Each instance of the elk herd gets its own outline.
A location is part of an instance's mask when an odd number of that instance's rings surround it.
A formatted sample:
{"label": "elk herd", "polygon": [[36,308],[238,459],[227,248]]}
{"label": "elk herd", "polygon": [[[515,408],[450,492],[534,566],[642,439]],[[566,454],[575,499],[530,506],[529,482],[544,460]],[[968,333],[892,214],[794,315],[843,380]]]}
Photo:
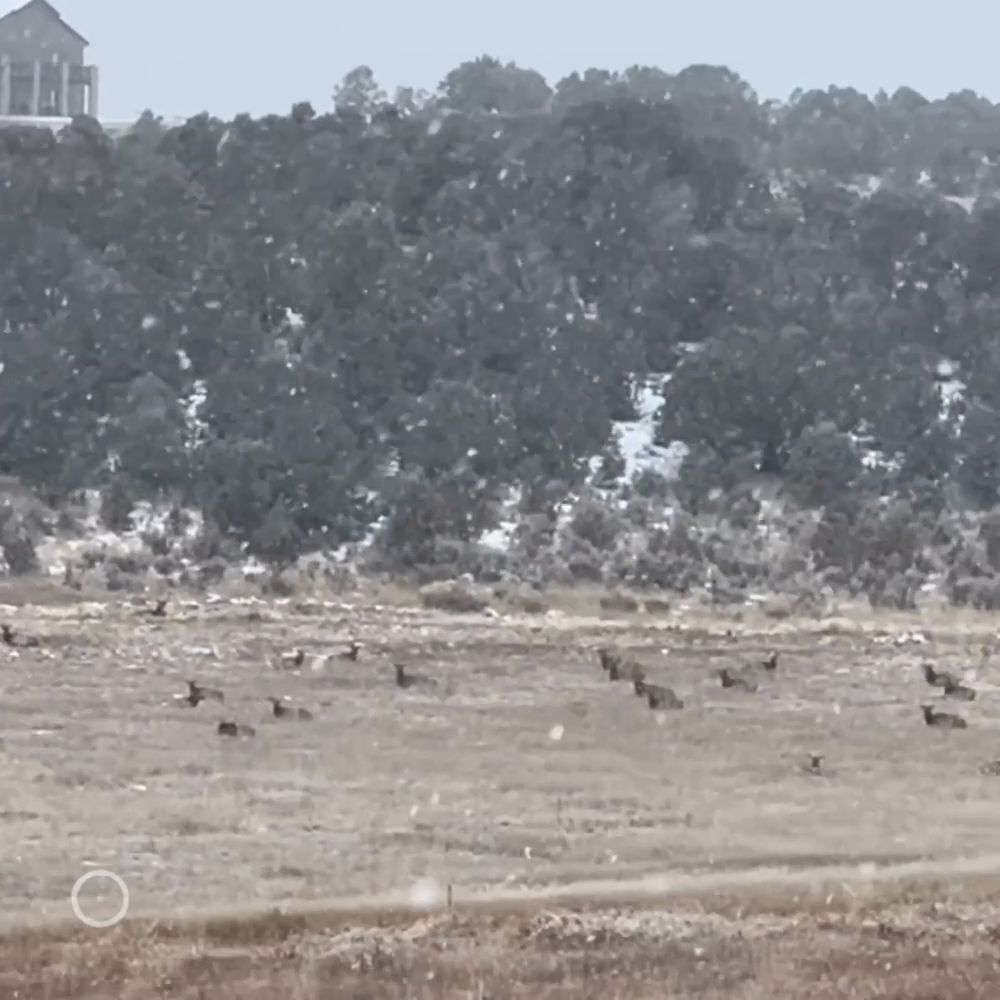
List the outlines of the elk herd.
{"label": "elk herd", "polygon": [[[672,687],[650,681],[645,665],[606,645],[596,649],[600,665],[611,681],[624,681],[632,684],[636,695],[645,698],[650,709],[659,711],[682,710],[686,703]],[[736,693],[753,694],[759,691],[759,678],[778,673],[779,653],[773,650],[766,659],[737,667],[722,667],[715,672],[722,689]],[[926,684],[942,691],[942,699],[957,702],[971,702],[977,698],[976,690],[964,684],[951,672],[937,670],[931,663],[923,663],[921,668]],[[955,713],[940,710],[933,704],[925,703],[920,705],[923,721],[927,726],[942,729],[966,729],[969,725],[965,718]],[[822,774],[823,755],[812,753],[803,769],[811,774]],[[1000,761],[984,766],[984,773],[1000,773]]]}
{"label": "elk herd", "polygon": [[[644,664],[607,645],[596,649],[600,665],[612,682],[623,681],[631,684],[636,696],[645,700],[650,710],[661,712],[684,710],[685,702],[671,686],[651,680]],[[765,659],[740,666],[724,666],[715,671],[721,688],[734,694],[752,695],[759,691],[759,679],[777,674],[779,667],[779,652],[773,650]],[[926,684],[943,692],[941,701],[972,702],[978,693],[949,672],[936,669],[931,663],[923,663],[921,667]],[[189,678],[186,693],[175,695],[175,699],[195,709],[206,702],[228,705],[223,691]],[[261,699],[270,705],[270,716],[278,720],[308,722],[314,720],[314,713],[307,708],[288,705],[289,697],[261,693]],[[926,726],[947,729],[967,729],[968,721],[960,715],[940,710],[930,703],[919,705]],[[409,672],[403,664],[394,662],[395,684],[399,689],[434,688],[438,683],[432,678]],[[39,647],[39,638],[21,635],[8,623],[0,623],[0,642],[7,647],[29,649]],[[230,715],[218,721],[217,734],[226,737],[253,737],[256,733],[254,727],[236,720]],[[279,654],[275,666],[278,671],[294,671],[303,666],[306,656],[304,649],[295,648]],[[357,663],[364,645],[352,638],[335,658]],[[168,601],[160,599],[151,607],[140,610],[138,614],[157,619],[166,619]],[[805,769],[811,773],[820,773],[822,755],[812,755]]]}

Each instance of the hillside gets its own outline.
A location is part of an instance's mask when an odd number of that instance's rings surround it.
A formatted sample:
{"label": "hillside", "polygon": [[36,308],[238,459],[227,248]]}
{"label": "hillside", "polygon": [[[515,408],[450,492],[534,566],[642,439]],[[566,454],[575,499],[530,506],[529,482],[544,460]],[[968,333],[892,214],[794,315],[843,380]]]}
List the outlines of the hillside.
{"label": "hillside", "polygon": [[551,86],[537,73],[483,58],[455,68],[435,96],[400,90],[390,101],[364,66],[345,77],[328,115],[299,104],[285,117],[220,121],[205,115],[168,129],[149,113],[117,141],[83,118],[57,134],[25,127],[0,130],[0,220],[6,249],[0,279],[0,471],[34,493],[46,514],[8,504],[1,537],[11,571],[34,569],[42,540],[81,525],[80,491],[101,491],[104,527],[120,531],[139,502],[172,512],[157,529],[137,531],[157,572],[231,563],[249,554],[281,568],[309,551],[390,573],[569,583],[586,580],[683,591],[706,587],[715,600],[740,600],[752,592],[846,590],[895,607],[910,607],[921,590],[940,589],[954,602],[999,606],[1000,356],[993,337],[1000,309],[1000,108],[966,90],[932,103],[909,89],[870,98],[851,90],[796,92],[787,103],[761,102],[747,83],[725,68],[589,70]]}

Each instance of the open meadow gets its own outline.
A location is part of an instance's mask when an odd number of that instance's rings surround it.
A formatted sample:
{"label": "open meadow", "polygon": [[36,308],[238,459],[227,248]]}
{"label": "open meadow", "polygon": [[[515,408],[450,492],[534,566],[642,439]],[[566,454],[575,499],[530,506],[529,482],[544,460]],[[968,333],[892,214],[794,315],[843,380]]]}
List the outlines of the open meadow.
{"label": "open meadow", "polygon": [[[996,939],[1000,932],[1000,779],[989,765],[1000,757],[1000,643],[988,618],[768,619],[761,615],[449,614],[359,599],[355,601],[176,601],[160,619],[124,603],[25,603],[0,593],[16,637],[38,637],[38,647],[0,646],[0,889],[3,895],[0,996],[101,1000],[112,997],[491,997],[967,997],[1000,994]],[[114,872],[129,886],[129,918],[109,930],[82,927],[67,901],[77,879],[98,868]],[[599,645],[612,645],[685,700],[683,710],[653,712],[626,681],[611,682],[597,661]],[[115,914],[122,898],[108,881],[96,878],[80,891],[79,906],[95,921]],[[957,674],[976,691],[975,701],[955,702],[923,680],[923,662]],[[939,701],[969,722],[960,731],[926,726],[919,705]],[[722,689],[716,670],[751,665],[758,690]],[[223,692],[223,701],[184,702],[188,679]],[[393,664],[402,663],[418,683],[397,687]],[[220,720],[251,727],[254,734],[221,735]],[[352,638],[363,644],[356,661],[341,655]],[[775,672],[757,666],[773,650],[779,654]],[[818,774],[808,768],[811,753],[824,756]],[[291,709],[275,718],[270,697]]]}

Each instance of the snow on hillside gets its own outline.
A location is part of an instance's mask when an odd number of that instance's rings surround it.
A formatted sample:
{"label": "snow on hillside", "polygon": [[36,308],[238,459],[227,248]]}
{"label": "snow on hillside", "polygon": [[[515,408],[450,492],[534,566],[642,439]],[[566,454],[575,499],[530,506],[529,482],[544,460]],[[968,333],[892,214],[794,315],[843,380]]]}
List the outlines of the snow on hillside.
{"label": "snow on hillside", "polygon": [[[663,391],[670,379],[669,374],[654,374],[633,386],[636,419],[613,422],[612,439],[624,461],[624,470],[611,484],[595,482],[603,464],[600,454],[589,459],[588,483],[610,502],[624,507],[624,492],[635,477],[645,471],[655,472],[668,481],[675,480],[688,448],[679,441],[664,447],[655,443],[659,411],[664,401]],[[519,524],[519,509],[523,491],[515,486],[502,503],[500,520],[497,526],[484,532],[479,539],[479,544],[496,551],[509,552]],[[571,517],[579,496],[570,493],[558,507],[557,529],[564,527]]]}
{"label": "snow on hillside", "polygon": [[519,510],[523,494],[521,487],[512,487],[503,505],[503,514],[497,526],[484,532],[478,542],[485,547],[496,551],[503,552],[510,551],[518,525],[517,513]]}
{"label": "snow on hillside", "polygon": [[[963,400],[966,386],[959,376],[959,366],[957,362],[947,360],[939,363],[937,367],[937,375],[940,380],[938,386],[941,397],[941,420],[947,420],[951,418],[951,407]],[[961,427],[961,418],[959,418],[957,426]]]}
{"label": "snow on hillside", "polygon": [[636,402],[637,420],[615,422],[614,430],[621,453],[625,461],[625,471],[619,482],[623,486],[643,471],[654,471],[669,481],[676,479],[681,464],[688,451],[686,445],[676,441],[665,447],[655,443],[658,414],[664,402],[663,390],[671,378],[670,374],[654,374],[636,388]]}
{"label": "snow on hillside", "polygon": [[[101,496],[99,490],[88,490],[83,493],[79,535],[75,537],[48,536],[36,544],[36,555],[42,570],[53,576],[62,576],[70,564],[80,568],[86,553],[101,551],[114,555],[136,554],[147,551],[147,538],[152,535],[171,537],[173,532],[169,524],[172,511],[171,504],[154,504],[144,501],[138,503],[130,516],[131,527],[123,532],[114,532],[104,526],[101,516]],[[203,516],[193,508],[183,511],[185,525],[179,542],[188,541],[198,536],[204,528]]]}

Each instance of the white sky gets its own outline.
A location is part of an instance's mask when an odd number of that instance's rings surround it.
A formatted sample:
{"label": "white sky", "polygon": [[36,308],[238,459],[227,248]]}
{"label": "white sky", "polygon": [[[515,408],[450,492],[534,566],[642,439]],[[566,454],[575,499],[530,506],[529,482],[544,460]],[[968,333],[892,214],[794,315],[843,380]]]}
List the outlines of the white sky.
{"label": "white sky", "polygon": [[[329,108],[334,85],[355,65],[369,64],[387,91],[402,83],[432,90],[451,67],[485,53],[541,71],[553,84],[570,72],[594,66],[616,70],[643,63],[674,72],[692,63],[723,63],[740,73],[764,97],[786,97],[793,89],[840,84],[871,92],[907,84],[931,98],[966,87],[1000,100],[1000,63],[994,54],[1000,33],[1000,5],[986,0],[953,0],[944,6],[909,0],[842,0],[821,4],[798,0],[602,0],[383,0],[373,5],[328,0],[52,0],[68,22],[92,42],[87,57],[101,69],[101,117],[107,120],[130,120],[147,107],[164,116],[186,116],[207,110],[221,117],[287,111],[296,100],[310,100],[319,111]],[[0,0],[0,11],[17,6],[21,0]]]}

